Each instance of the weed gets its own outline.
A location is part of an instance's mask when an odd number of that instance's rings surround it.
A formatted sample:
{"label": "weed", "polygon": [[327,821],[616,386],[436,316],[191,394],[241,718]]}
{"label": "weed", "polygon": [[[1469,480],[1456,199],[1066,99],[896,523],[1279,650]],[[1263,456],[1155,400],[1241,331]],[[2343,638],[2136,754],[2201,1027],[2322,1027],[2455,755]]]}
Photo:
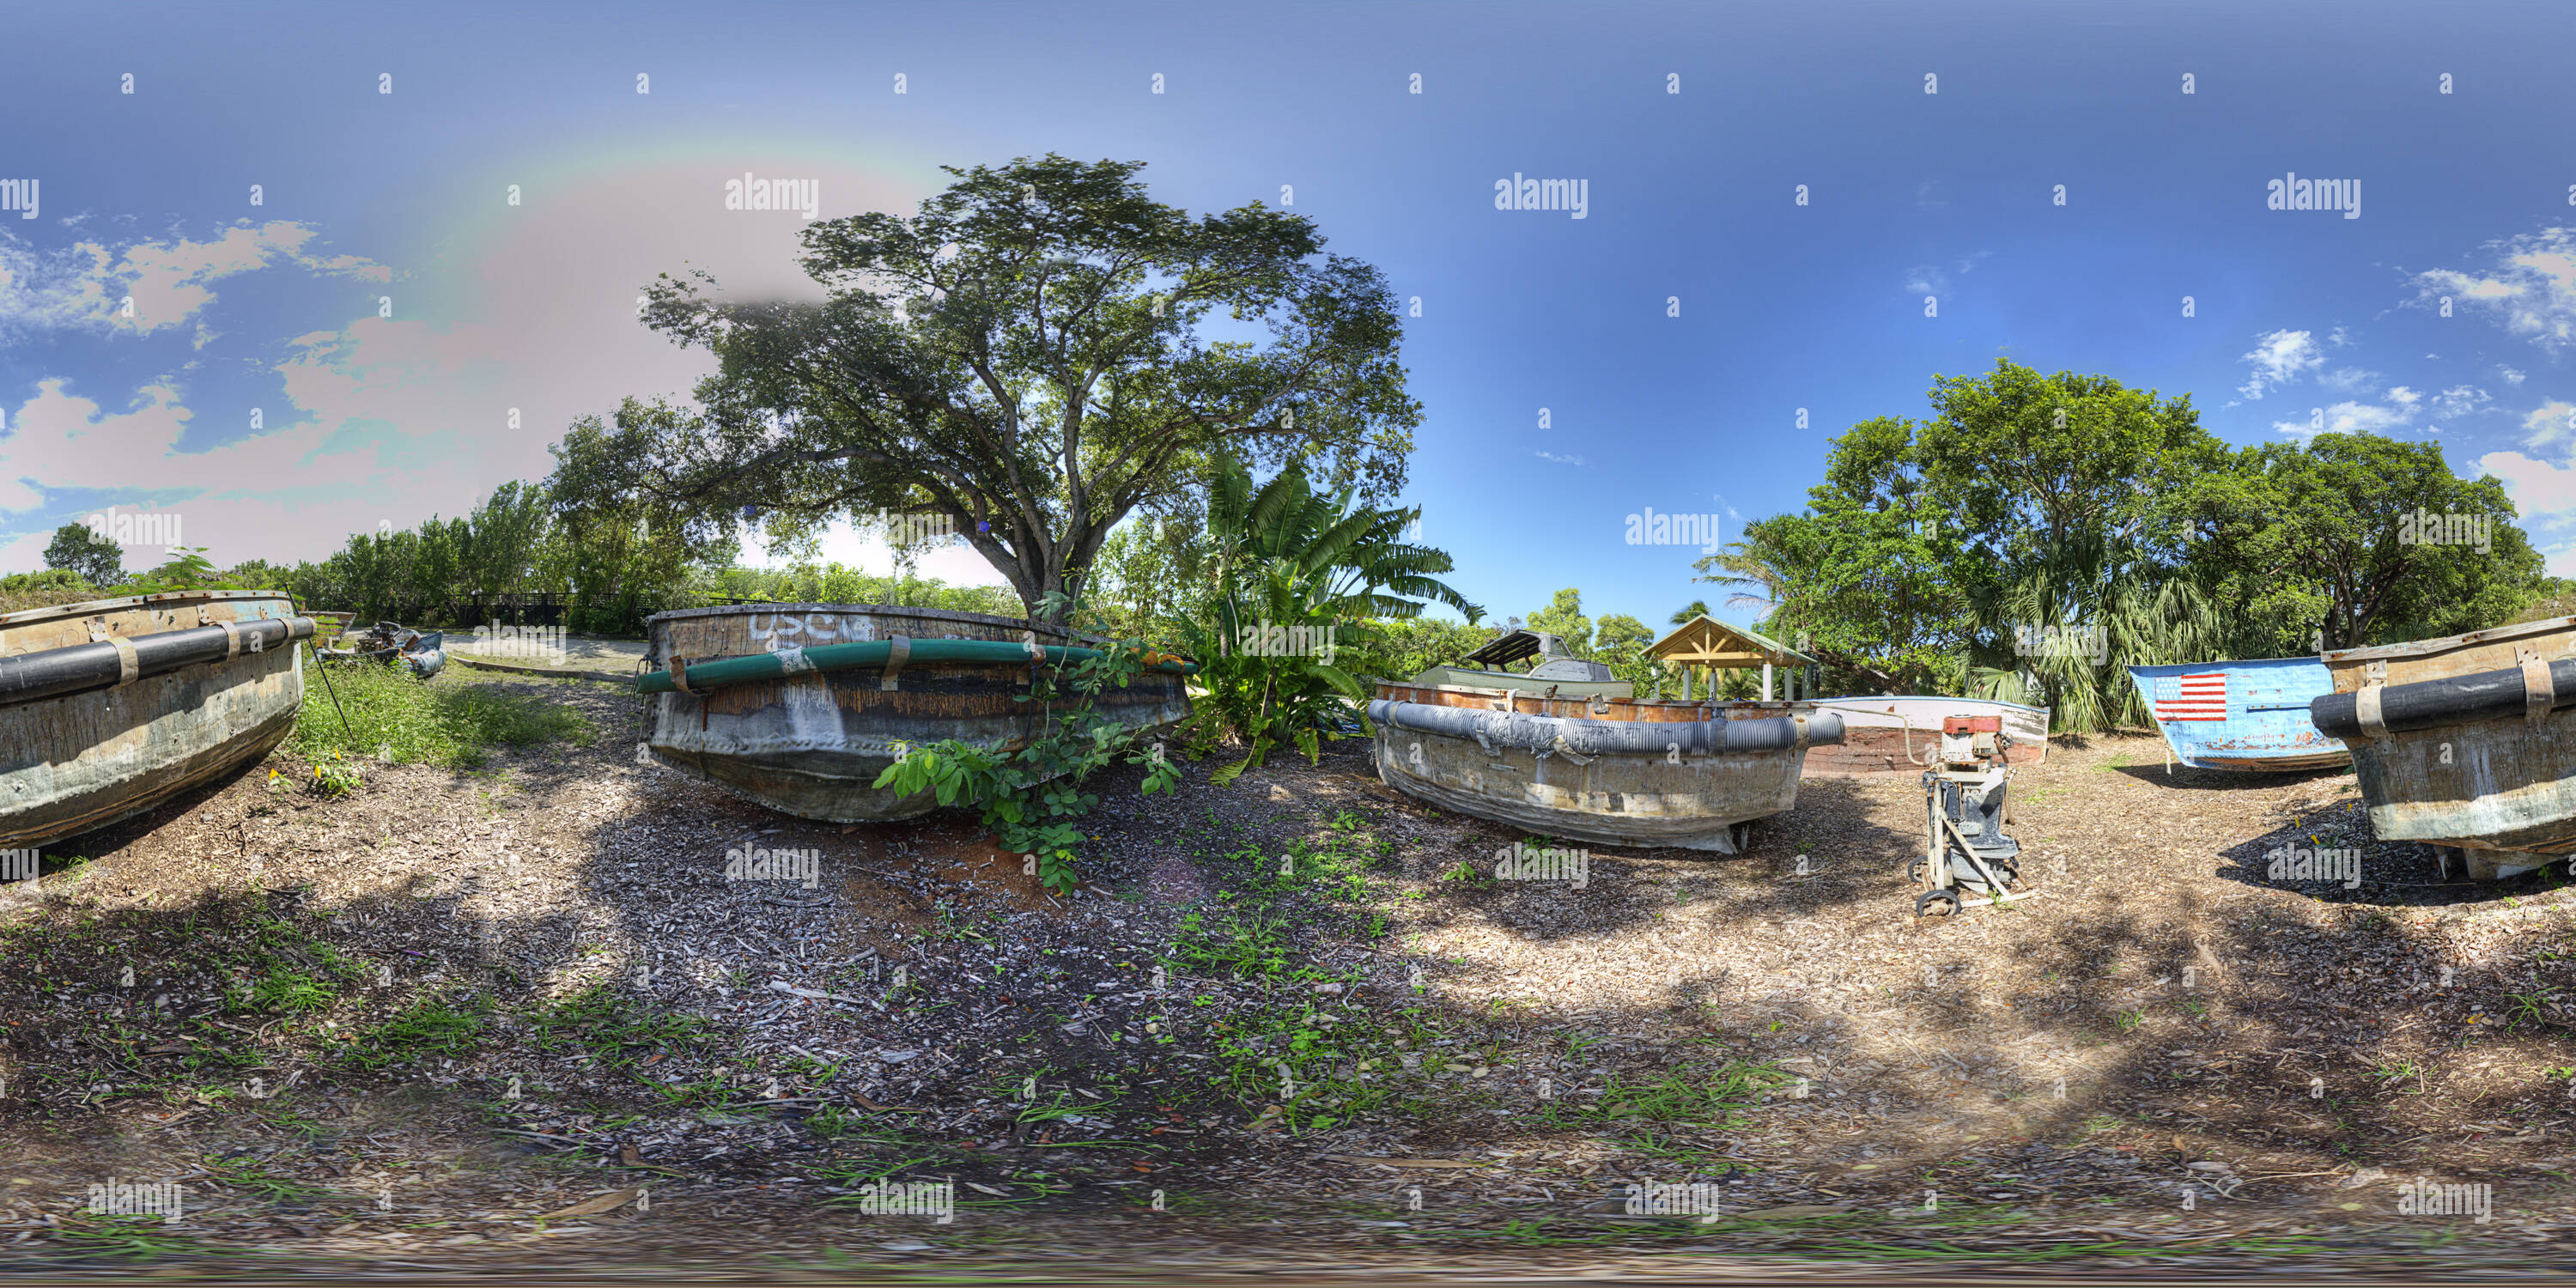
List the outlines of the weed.
{"label": "weed", "polygon": [[[460,680],[448,673],[424,682],[400,667],[331,665],[331,688],[309,684],[287,752],[322,768],[334,759],[347,760],[376,755],[396,763],[426,763],[461,769],[480,767],[491,746],[525,747],[559,743],[587,745],[597,736],[589,722],[570,709],[538,695],[511,692],[504,684]],[[348,718],[345,729],[328,693],[335,691]]]}
{"label": "weed", "polygon": [[1790,1076],[1769,1063],[1730,1061],[1699,1076],[1668,1073],[1657,1078],[1631,1083],[1613,1076],[1593,1107],[1576,1111],[1574,1117],[1598,1120],[1637,1120],[1730,1129],[1741,1127],[1766,1090],[1789,1083]]}
{"label": "weed", "polygon": [[373,1070],[430,1056],[451,1057],[469,1051],[479,1035],[491,1005],[487,998],[477,995],[454,1004],[435,997],[420,997],[386,1022],[355,1037],[338,1051],[341,1058],[357,1069]]}

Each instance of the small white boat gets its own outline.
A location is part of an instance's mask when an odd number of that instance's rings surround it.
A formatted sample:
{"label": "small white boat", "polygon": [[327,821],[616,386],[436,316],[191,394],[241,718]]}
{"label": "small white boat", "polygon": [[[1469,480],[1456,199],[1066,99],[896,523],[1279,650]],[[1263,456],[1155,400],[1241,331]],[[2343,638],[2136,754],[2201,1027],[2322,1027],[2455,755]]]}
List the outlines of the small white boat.
{"label": "small white boat", "polygon": [[1894,695],[1875,697],[1849,697],[1819,700],[1814,707],[1841,715],[1845,733],[1841,744],[1816,750],[1806,761],[1804,775],[1813,777],[1920,772],[1936,750],[1945,718],[1953,716],[1999,716],[2012,745],[2004,759],[2015,766],[2044,764],[2048,746],[2050,709],[1973,698],[1933,695]]}

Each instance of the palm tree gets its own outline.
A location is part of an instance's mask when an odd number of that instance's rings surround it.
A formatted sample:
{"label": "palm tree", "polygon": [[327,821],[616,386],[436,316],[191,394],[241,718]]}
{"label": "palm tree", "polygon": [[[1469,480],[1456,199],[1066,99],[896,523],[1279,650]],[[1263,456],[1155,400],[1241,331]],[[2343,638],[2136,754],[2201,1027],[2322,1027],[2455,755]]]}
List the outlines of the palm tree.
{"label": "palm tree", "polygon": [[1696,561],[1693,567],[1703,575],[1695,579],[1733,589],[1725,601],[1728,608],[1755,608],[1765,617],[1780,606],[1795,586],[1787,553],[1770,540],[1763,521],[1757,520],[1746,525],[1744,538],[1727,544],[1719,552]]}
{"label": "palm tree", "polygon": [[[2040,563],[1975,606],[1977,623],[2015,653],[2010,666],[1971,666],[1968,686],[1972,695],[2052,708],[2052,725],[2061,730],[2088,731],[2146,724],[2147,712],[2125,670],[2129,665],[2156,665],[2221,657],[2226,653],[2226,626],[2207,595],[2190,580],[2145,560],[2122,542],[2089,544]],[[2100,653],[2066,644],[2091,640]]]}
{"label": "palm tree", "polygon": [[1670,625],[1679,626],[1686,625],[1697,618],[1711,613],[1709,607],[1704,600],[1695,600],[1672,614],[1669,620]]}

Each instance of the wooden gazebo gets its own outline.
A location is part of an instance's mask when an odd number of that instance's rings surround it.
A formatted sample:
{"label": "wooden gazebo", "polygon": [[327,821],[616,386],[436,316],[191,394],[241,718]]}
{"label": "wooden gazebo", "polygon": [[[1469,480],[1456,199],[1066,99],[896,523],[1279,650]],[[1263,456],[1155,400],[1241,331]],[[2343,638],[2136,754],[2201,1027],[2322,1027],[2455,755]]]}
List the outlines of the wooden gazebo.
{"label": "wooden gazebo", "polygon": [[1762,667],[1762,700],[1773,699],[1775,667],[1787,668],[1787,698],[1811,696],[1818,660],[1754,632],[1699,615],[1648,647],[1649,657],[1681,668],[1683,681],[1682,701],[1692,700],[1692,676],[1699,667],[1711,670],[1706,692],[1715,694],[1714,670]]}

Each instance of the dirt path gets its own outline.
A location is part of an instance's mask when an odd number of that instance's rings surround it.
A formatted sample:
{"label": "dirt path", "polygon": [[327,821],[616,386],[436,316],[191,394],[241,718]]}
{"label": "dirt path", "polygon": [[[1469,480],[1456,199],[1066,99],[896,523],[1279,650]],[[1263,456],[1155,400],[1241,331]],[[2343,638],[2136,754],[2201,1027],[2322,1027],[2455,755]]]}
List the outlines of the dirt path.
{"label": "dirt path", "polygon": [[[1746,857],[1592,851],[1581,880],[1494,880],[1494,852],[1528,837],[1426,808],[1377,784],[1358,743],[1209,786],[1210,758],[1169,798],[1109,780],[1085,887],[1059,902],[957,819],[846,829],[789,819],[633,757],[631,700],[604,684],[514,683],[583,712],[594,741],[500,755],[483,774],[376,765],[356,796],[325,802],[250,776],[49,857],[42,895],[0,910],[0,1253],[28,1269],[100,1266],[108,1253],[319,1274],[355,1267],[776,1267],[1204,1276],[1256,1269],[1697,1275],[1715,1264],[1918,1272],[2035,1258],[2075,1266],[2486,1268],[2564,1262],[2569,1243],[2568,895],[2557,876],[2447,883],[2420,848],[2372,843],[2346,775],[2249,780],[2162,768],[2147,739],[2062,745],[2017,783],[2014,829],[2042,895],[2017,908],[1917,924],[1905,875],[1920,788],[1906,779],[1813,779]],[[85,1214],[89,1185],[179,1184],[181,1225]],[[2268,855],[2287,845],[2360,851],[2360,884],[2272,881]],[[861,1212],[878,1179],[953,1181],[951,1220]],[[2402,1212],[2419,1177],[2487,1215]]]}

